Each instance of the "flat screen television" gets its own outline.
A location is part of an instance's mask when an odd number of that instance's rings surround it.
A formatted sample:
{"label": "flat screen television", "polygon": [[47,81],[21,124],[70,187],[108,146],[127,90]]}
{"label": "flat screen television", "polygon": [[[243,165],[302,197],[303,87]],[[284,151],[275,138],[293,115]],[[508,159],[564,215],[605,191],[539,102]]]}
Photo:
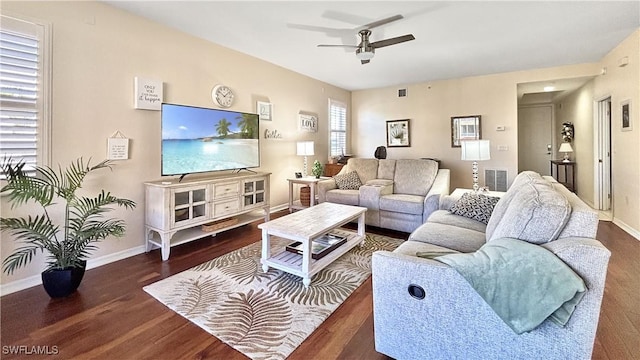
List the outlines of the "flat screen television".
{"label": "flat screen television", "polygon": [[162,176],[182,175],[181,180],[186,174],[216,171],[248,169],[260,166],[259,123],[257,114],[173,104],[163,103],[161,110],[161,126],[162,136],[161,155],[162,159],[161,172]]}

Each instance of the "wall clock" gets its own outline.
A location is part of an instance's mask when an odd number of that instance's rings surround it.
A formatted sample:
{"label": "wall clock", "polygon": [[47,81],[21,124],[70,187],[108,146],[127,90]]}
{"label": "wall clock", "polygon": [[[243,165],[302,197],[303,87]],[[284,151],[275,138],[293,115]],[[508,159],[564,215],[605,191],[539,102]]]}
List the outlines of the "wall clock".
{"label": "wall clock", "polygon": [[228,87],[224,85],[216,85],[212,91],[212,98],[214,102],[221,107],[228,108],[233,104],[234,98],[234,94],[232,90]]}

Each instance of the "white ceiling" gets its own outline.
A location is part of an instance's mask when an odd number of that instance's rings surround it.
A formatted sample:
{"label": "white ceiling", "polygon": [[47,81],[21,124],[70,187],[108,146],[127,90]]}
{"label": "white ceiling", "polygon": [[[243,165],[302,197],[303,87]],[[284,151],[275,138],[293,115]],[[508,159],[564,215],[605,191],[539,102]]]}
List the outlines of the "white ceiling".
{"label": "white ceiling", "polygon": [[[112,5],[221,45],[348,90],[356,90],[572,64],[596,62],[640,26],[640,1],[463,1],[269,1],[103,1]],[[412,33],[416,40],[379,49],[369,64],[361,65],[352,50],[337,48],[318,48],[316,44],[358,44],[357,30],[359,26],[398,14],[404,15],[404,19],[374,28],[371,42]]]}

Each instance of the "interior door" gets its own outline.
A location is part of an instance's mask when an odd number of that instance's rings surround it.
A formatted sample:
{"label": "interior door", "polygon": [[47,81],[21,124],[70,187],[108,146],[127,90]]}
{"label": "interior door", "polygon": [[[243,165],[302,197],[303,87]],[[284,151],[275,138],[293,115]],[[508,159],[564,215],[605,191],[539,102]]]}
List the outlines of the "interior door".
{"label": "interior door", "polygon": [[596,168],[597,173],[596,178],[596,208],[600,210],[611,210],[611,97],[597,102],[597,109],[598,113],[597,120],[597,128],[596,139],[597,143],[596,150],[597,163]]}
{"label": "interior door", "polygon": [[551,104],[546,105],[526,106],[518,107],[518,172],[529,170],[537,172],[543,175],[550,175],[550,161],[553,155],[552,127],[553,115],[553,108]]}

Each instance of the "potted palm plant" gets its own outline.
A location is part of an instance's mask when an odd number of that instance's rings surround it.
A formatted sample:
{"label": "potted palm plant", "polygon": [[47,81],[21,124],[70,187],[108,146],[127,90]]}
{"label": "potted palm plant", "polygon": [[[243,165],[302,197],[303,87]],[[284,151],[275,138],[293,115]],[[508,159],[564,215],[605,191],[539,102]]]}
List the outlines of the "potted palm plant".
{"label": "potted palm plant", "polygon": [[[0,165],[0,169],[6,178],[6,185],[0,189],[0,194],[5,194],[12,208],[29,203],[36,203],[42,210],[40,214],[11,218],[0,217],[0,231],[11,233],[22,246],[18,247],[2,261],[3,271],[10,275],[17,269],[27,265],[38,251],[48,252],[48,267],[42,274],[43,287],[51,297],[65,297],[74,292],[80,284],[83,275],[87,257],[97,248],[95,244],[110,236],[121,237],[125,232],[125,221],[120,219],[107,218],[105,214],[115,206],[133,209],[136,205],[134,201],[116,197],[103,190],[93,198],[77,194],[87,174],[105,168],[111,169],[111,162],[106,160],[92,166],[89,161],[85,162],[81,157],[63,170],[60,166],[57,171],[47,166],[35,166],[35,174],[28,172],[24,161],[13,162],[11,158],[5,158]],[[53,207],[60,200],[64,213],[62,223],[55,223]]]}

